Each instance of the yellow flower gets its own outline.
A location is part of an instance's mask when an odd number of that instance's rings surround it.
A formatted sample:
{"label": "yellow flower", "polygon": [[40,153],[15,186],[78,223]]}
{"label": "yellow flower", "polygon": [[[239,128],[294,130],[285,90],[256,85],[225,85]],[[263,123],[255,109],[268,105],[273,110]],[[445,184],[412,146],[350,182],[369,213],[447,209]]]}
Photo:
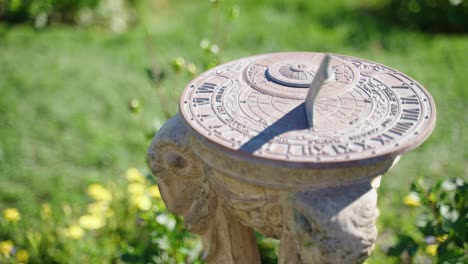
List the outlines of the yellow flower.
{"label": "yellow flower", "polygon": [[88,191],[87,192],[89,196],[98,201],[110,201],[112,200],[112,196],[111,192],[99,184],[92,184],[88,187]]}
{"label": "yellow flower", "polygon": [[91,215],[103,217],[104,216],[108,218],[112,217],[114,214],[113,210],[108,207],[110,206],[106,203],[100,202],[96,202],[94,203],[90,203],[87,208],[88,213]]}
{"label": "yellow flower", "polygon": [[126,177],[128,181],[128,182],[137,183],[145,183],[146,181],[145,177],[141,174],[139,170],[135,168],[129,168],[126,172]]}
{"label": "yellow flower", "polygon": [[161,198],[161,195],[159,189],[157,185],[151,185],[148,190],[150,195],[154,198],[159,199]]}
{"label": "yellow flower", "polygon": [[70,205],[66,204],[64,205],[63,205],[62,209],[65,216],[71,216],[73,212],[73,210]]}
{"label": "yellow flower", "polygon": [[84,228],[86,229],[93,230],[101,228],[105,225],[105,221],[104,217],[97,215],[84,215],[79,218],[79,225]]}
{"label": "yellow flower", "polygon": [[5,257],[9,257],[14,247],[12,241],[8,240],[4,241],[1,241],[0,244],[0,253],[4,255]]}
{"label": "yellow flower", "polygon": [[140,183],[130,183],[128,186],[128,192],[132,195],[143,195],[146,191],[146,186],[144,184]]}
{"label": "yellow flower", "polygon": [[403,198],[403,203],[408,206],[417,207],[421,205],[420,203],[420,199],[418,195],[417,194],[412,192]]}
{"label": "yellow flower", "polygon": [[87,206],[87,210],[89,214],[94,215],[101,215],[106,214],[104,213],[108,210],[108,206],[107,203],[97,202],[93,203],[91,203]]}
{"label": "yellow flower", "polygon": [[30,257],[30,256],[29,252],[23,249],[19,250],[18,251],[16,254],[16,260],[21,263],[27,263]]}
{"label": "yellow flower", "polygon": [[46,203],[43,203],[41,206],[41,212],[40,212],[42,220],[43,219],[48,219],[50,216],[51,212],[51,208],[50,204]]}
{"label": "yellow flower", "polygon": [[144,195],[135,195],[131,197],[131,201],[133,205],[137,207],[139,210],[144,211],[151,209],[151,201],[148,196]]}
{"label": "yellow flower", "polygon": [[72,239],[76,240],[80,239],[84,236],[84,232],[83,228],[78,225],[73,225],[66,229],[65,230],[65,236],[69,237]]}
{"label": "yellow flower", "polygon": [[4,217],[6,221],[11,222],[16,222],[20,220],[21,219],[21,215],[17,209],[15,208],[8,208],[3,211],[3,217]]}
{"label": "yellow flower", "polygon": [[436,237],[437,241],[439,241],[441,243],[445,242],[448,238],[448,235],[446,234],[439,236]]}
{"label": "yellow flower", "polygon": [[426,246],[425,250],[427,254],[431,255],[432,256],[436,256],[437,254],[438,245],[436,244],[432,245],[430,245]]}

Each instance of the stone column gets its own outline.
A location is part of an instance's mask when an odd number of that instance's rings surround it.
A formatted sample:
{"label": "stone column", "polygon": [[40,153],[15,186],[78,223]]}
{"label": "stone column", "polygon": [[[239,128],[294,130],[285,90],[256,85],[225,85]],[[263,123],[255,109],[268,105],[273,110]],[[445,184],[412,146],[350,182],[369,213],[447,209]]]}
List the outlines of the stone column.
{"label": "stone column", "polygon": [[363,263],[368,257],[374,248],[374,244],[377,237],[376,220],[379,213],[377,207],[377,190],[380,180],[380,175],[370,181],[366,181],[340,186],[322,188],[317,190],[306,191],[293,193],[288,196],[284,212],[284,229],[282,234],[279,260],[280,264],[293,263]]}
{"label": "stone column", "polygon": [[[234,164],[231,168],[222,162],[235,163],[214,150],[203,152],[202,143],[195,140],[178,114],[165,124],[153,140],[148,152],[148,161],[153,172],[157,178],[162,197],[168,209],[173,213],[184,217],[186,226],[192,232],[202,236],[204,251],[204,257],[207,263],[241,264],[261,263],[254,234],[255,230],[266,236],[280,239],[279,263],[362,263],[372,252],[377,234],[375,223],[378,215],[378,210],[376,205],[380,174],[388,170],[395,158],[390,158],[379,163],[375,167],[365,166],[358,171],[366,175],[348,181],[344,180],[347,172],[343,169],[333,170],[312,181],[310,185],[294,184],[276,184],[259,179],[254,175],[272,174],[264,179],[274,178],[276,182],[288,177],[289,168],[271,169],[260,164]],[[243,172],[252,172],[252,180],[248,182],[236,177]],[[337,175],[340,171],[344,176]]]}
{"label": "stone column", "polygon": [[205,260],[209,263],[261,263],[254,234],[254,229],[267,236],[281,239],[279,263],[362,263],[372,252],[377,235],[375,224],[378,214],[377,203],[377,190],[380,180],[380,176],[339,184],[318,185],[303,189],[290,187],[282,189],[277,186],[270,188],[257,184],[241,181],[225,174],[203,162],[194,152],[190,140],[190,132],[180,119],[180,115],[176,115],[165,124],[154,138],[148,153],[148,160],[154,174],[157,178],[162,197],[168,209],[173,213],[184,217],[186,226],[192,232],[202,237]]}

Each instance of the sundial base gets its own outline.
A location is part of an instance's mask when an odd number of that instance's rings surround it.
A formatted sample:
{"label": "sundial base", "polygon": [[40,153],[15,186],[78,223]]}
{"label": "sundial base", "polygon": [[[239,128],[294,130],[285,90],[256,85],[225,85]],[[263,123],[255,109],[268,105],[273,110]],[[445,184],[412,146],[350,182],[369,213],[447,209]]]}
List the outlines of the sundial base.
{"label": "sundial base", "polygon": [[[367,164],[360,167],[335,169],[318,169],[323,173],[315,178],[311,175],[307,175],[310,179],[310,185],[305,180],[299,185],[271,185],[265,179],[264,183],[245,181],[245,168],[239,165],[237,171],[222,172],[225,160],[222,155],[208,163],[202,160],[197,152],[204,151],[208,153],[206,149],[195,147],[205,145],[197,140],[181,119],[180,115],[176,115],[165,124],[154,138],[149,150],[149,164],[157,177],[162,197],[169,211],[184,217],[188,229],[202,237],[204,249],[204,256],[207,263],[261,263],[254,234],[255,230],[268,237],[280,239],[279,263],[363,263],[372,252],[377,235],[376,220],[378,215],[377,202],[377,190],[381,174],[388,170],[396,158],[388,158],[376,165]],[[297,173],[297,169],[286,167],[268,175],[264,178],[286,178]],[[350,171],[361,173],[351,180],[329,181],[334,178],[341,179],[340,173],[345,174]],[[258,164],[260,171],[268,166]]]}

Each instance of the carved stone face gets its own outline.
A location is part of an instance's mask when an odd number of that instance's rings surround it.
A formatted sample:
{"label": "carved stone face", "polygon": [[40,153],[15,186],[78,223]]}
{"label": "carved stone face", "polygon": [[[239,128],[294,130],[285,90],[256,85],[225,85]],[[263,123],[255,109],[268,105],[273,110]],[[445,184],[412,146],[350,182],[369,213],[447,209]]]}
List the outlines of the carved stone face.
{"label": "carved stone face", "polygon": [[159,181],[159,186],[162,197],[170,211],[176,214],[182,215],[186,215],[191,206],[200,194],[201,189],[200,182],[200,177],[202,173],[202,168],[196,164],[198,162],[193,162],[190,156],[191,153],[186,152],[184,153],[174,149],[175,150],[164,151],[159,159],[159,165],[157,171],[155,174]]}
{"label": "carved stone face", "polygon": [[201,180],[203,173],[203,168],[202,164],[196,155],[192,150],[189,141],[189,134],[186,127],[182,123],[178,114],[166,122],[153,140],[148,151],[148,161],[153,173],[158,178],[158,185],[163,199],[168,209],[173,213],[179,215],[186,216],[193,203],[197,201],[200,197],[202,187]]}

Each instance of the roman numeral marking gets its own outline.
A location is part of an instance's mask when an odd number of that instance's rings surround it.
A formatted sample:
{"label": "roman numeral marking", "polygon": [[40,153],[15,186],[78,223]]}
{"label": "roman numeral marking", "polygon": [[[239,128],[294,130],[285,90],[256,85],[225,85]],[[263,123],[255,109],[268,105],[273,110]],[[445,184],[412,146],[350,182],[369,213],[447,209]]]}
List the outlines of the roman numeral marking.
{"label": "roman numeral marking", "polygon": [[193,98],[193,103],[196,105],[205,105],[210,103],[210,98]]}
{"label": "roman numeral marking", "polygon": [[386,138],[390,140],[394,139],[394,138],[387,134],[383,133],[381,136]]}
{"label": "roman numeral marking", "polygon": [[409,89],[409,86],[405,85],[400,85],[402,86],[391,86],[391,88],[396,89]]}
{"label": "roman numeral marking", "polygon": [[362,147],[362,150],[370,149],[372,147],[370,146],[365,142],[367,141],[362,141],[360,142],[354,142],[354,144],[359,146]]}
{"label": "roman numeral marking", "polygon": [[216,95],[216,102],[221,103],[222,101],[222,96],[224,92],[226,87],[224,86],[222,87],[221,87],[219,91]]}
{"label": "roman numeral marking", "polygon": [[377,141],[381,143],[382,145],[386,145],[384,144],[387,143],[394,139],[393,137],[385,133],[384,133],[380,135],[379,135],[376,137],[371,138],[371,140]]}
{"label": "roman numeral marking", "polygon": [[215,117],[215,116],[207,114],[202,114],[200,115],[196,115],[199,117],[200,121],[204,121],[209,120]]}
{"label": "roman numeral marking", "polygon": [[340,144],[336,145],[333,145],[332,147],[334,151],[338,154],[343,153],[352,152],[354,152],[350,149],[349,144],[344,145]]}
{"label": "roman numeral marking", "polygon": [[419,118],[420,113],[420,109],[418,108],[414,108],[412,109],[404,109],[402,114],[401,119],[409,120],[413,121],[417,121]]}
{"label": "roman numeral marking", "polygon": [[401,98],[402,104],[419,104],[419,100],[417,99],[416,95],[413,95],[409,97],[403,97]]}
{"label": "roman numeral marking", "polygon": [[197,93],[211,93],[216,89],[217,85],[212,83],[206,82],[205,82],[198,88]]}
{"label": "roman numeral marking", "polygon": [[216,85],[216,84],[206,82],[204,83],[198,88],[197,93],[213,93],[214,89],[215,91]]}
{"label": "roman numeral marking", "polygon": [[391,129],[388,131],[390,132],[397,135],[401,136],[405,133],[412,127],[414,123],[410,122],[397,122],[397,124]]}
{"label": "roman numeral marking", "polygon": [[324,148],[324,146],[319,146],[315,145],[314,147],[313,145],[313,150],[311,152],[315,154],[321,154],[325,153]]}

